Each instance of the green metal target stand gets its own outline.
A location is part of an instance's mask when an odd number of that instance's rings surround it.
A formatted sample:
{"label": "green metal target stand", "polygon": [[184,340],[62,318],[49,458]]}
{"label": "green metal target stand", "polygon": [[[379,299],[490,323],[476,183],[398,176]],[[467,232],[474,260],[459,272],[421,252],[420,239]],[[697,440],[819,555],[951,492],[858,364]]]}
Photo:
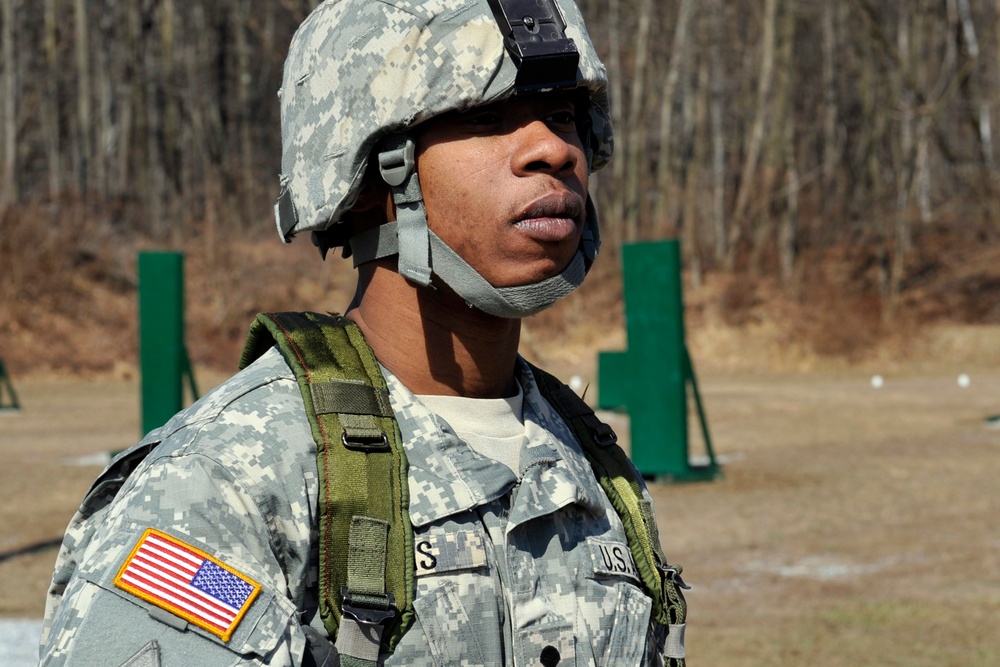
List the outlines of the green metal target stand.
{"label": "green metal target stand", "polygon": [[2,359],[0,359],[0,411],[5,412],[20,412],[20,403],[9,374]]}
{"label": "green metal target stand", "polygon": [[[623,245],[622,253],[628,350],[623,352],[599,352],[599,408],[629,412],[631,428],[631,459],[642,475],[659,481],[678,482],[711,480],[721,476],[721,469],[715,457],[692,362],[685,341],[683,310],[680,246],[676,240]],[[688,438],[688,401],[689,391],[694,400],[707,456],[707,463],[692,463]]]}
{"label": "green metal target stand", "polygon": [[138,259],[139,287],[139,348],[141,379],[141,420],[143,434],[161,426],[183,407],[185,379],[194,400],[199,397],[184,339],[184,285],[183,254],[178,252],[140,252]]}

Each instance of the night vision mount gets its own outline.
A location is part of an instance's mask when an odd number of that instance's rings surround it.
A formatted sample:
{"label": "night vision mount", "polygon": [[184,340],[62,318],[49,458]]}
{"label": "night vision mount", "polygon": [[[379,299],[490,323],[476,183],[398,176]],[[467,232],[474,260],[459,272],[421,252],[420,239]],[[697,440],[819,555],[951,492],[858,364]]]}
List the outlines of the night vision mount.
{"label": "night vision mount", "polygon": [[554,0],[488,0],[504,38],[505,45],[518,69],[515,85],[518,93],[575,88],[579,55],[576,45],[565,33],[566,24]]}

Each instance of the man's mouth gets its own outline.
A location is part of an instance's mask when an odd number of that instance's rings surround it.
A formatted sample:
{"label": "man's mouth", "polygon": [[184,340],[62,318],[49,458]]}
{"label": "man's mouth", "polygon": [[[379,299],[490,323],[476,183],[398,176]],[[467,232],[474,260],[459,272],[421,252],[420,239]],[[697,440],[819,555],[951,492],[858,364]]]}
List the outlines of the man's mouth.
{"label": "man's mouth", "polygon": [[547,194],[533,201],[518,214],[513,225],[537,241],[557,242],[566,240],[575,236],[578,230],[578,223],[582,221],[584,209],[583,201],[579,195],[568,191]]}

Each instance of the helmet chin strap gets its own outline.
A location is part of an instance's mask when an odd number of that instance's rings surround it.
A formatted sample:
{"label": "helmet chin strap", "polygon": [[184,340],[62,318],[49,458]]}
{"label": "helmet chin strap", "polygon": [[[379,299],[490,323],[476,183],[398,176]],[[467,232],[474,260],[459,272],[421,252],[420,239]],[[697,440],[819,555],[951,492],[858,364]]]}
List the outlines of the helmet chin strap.
{"label": "helmet chin strap", "polygon": [[413,139],[404,134],[397,134],[387,139],[378,157],[381,175],[392,190],[397,220],[356,235],[349,241],[355,266],[398,253],[398,272],[413,283],[422,286],[431,286],[432,272],[470,305],[496,317],[521,318],[540,312],[571,292],[581,284],[598,250],[600,241],[592,201],[587,198],[587,220],[580,248],[567,266],[556,276],[528,285],[500,288],[492,285],[428,227],[426,214],[415,166],[415,149]]}
{"label": "helmet chin strap", "polygon": [[391,187],[396,212],[399,255],[398,272],[411,281],[421,286],[429,286],[431,281],[429,234],[426,212],[416,171],[415,146],[413,139],[404,133],[397,133],[387,138],[378,157],[380,172],[386,183]]}
{"label": "helmet chin strap", "polygon": [[[587,262],[582,251],[578,251],[564,270],[555,276],[529,285],[498,288],[493,286],[478,272],[432,231],[428,230],[430,245],[430,258],[434,274],[466,301],[469,306],[498,317],[509,318],[522,318],[538,313],[573,291],[582,283],[587,271]],[[398,235],[398,223],[388,223],[352,237],[350,242],[355,267],[366,262],[398,254],[402,257],[400,249],[402,237]]]}

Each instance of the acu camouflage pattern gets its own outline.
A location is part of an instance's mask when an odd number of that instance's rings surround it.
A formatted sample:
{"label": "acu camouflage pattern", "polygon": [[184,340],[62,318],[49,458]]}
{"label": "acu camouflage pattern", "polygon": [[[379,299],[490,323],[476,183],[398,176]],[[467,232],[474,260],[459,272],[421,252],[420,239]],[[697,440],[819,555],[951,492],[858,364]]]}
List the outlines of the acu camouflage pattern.
{"label": "acu camouflage pattern", "polygon": [[[539,665],[542,652],[550,647],[559,653],[560,665],[662,665],[663,629],[650,623],[651,603],[636,577],[623,526],[566,424],[541,395],[527,366],[521,363],[518,376],[524,391],[525,440],[520,454],[520,481],[506,465],[475,453],[441,418],[430,412],[389,374],[387,380],[409,459],[410,514],[414,532],[417,577],[416,622],[387,664]],[[617,548],[623,559],[620,567],[608,566],[606,547]],[[478,544],[484,544],[486,563],[478,567]],[[446,546],[462,541],[473,555]]]}
{"label": "acu camouflage pattern", "polygon": [[[301,665],[306,651],[305,625],[325,636],[316,600],[318,548],[315,515],[318,490],[316,451],[298,386],[278,350],[273,350],[117,459],[100,478],[69,527],[53,579],[42,638],[42,665],[122,665],[155,639],[164,665]],[[622,525],[566,426],[540,395],[529,370],[522,363],[519,377],[525,392],[526,439],[521,452],[521,482],[505,464],[478,455],[390,374],[386,376],[410,465],[408,480],[417,566],[416,620],[385,665],[538,665],[542,651],[558,651],[561,665],[663,665],[664,629],[649,621],[651,604],[627,565],[607,557],[616,546],[628,552]],[[262,585],[262,591],[227,643],[114,587],[111,580],[146,527],[155,527],[222,559]]]}
{"label": "acu camouflage pattern", "polygon": [[[317,479],[314,446],[297,386],[280,357],[274,353],[248,372],[237,375],[116,459],[97,481],[67,530],[50,589],[41,641],[41,665],[120,665],[153,638],[161,645],[163,665],[299,665],[306,645],[299,621],[301,610],[314,607],[316,530],[314,520]],[[227,642],[113,586],[113,578],[145,529],[154,527],[216,557],[261,584],[262,590]]]}
{"label": "acu camouflage pattern", "polygon": [[[372,148],[384,137],[447,111],[465,109],[504,99],[513,94],[517,69],[503,45],[502,37],[487,0],[326,0],[307,17],[294,36],[285,65],[281,96],[282,136],[281,194],[274,210],[283,241],[302,231],[321,231],[336,224],[357,199]],[[603,167],[611,157],[613,143],[605,68],[596,54],[577,6],[570,0],[556,0],[566,22],[566,35],[574,40],[579,51],[578,86],[589,92],[591,136],[584,138],[592,171]]]}

